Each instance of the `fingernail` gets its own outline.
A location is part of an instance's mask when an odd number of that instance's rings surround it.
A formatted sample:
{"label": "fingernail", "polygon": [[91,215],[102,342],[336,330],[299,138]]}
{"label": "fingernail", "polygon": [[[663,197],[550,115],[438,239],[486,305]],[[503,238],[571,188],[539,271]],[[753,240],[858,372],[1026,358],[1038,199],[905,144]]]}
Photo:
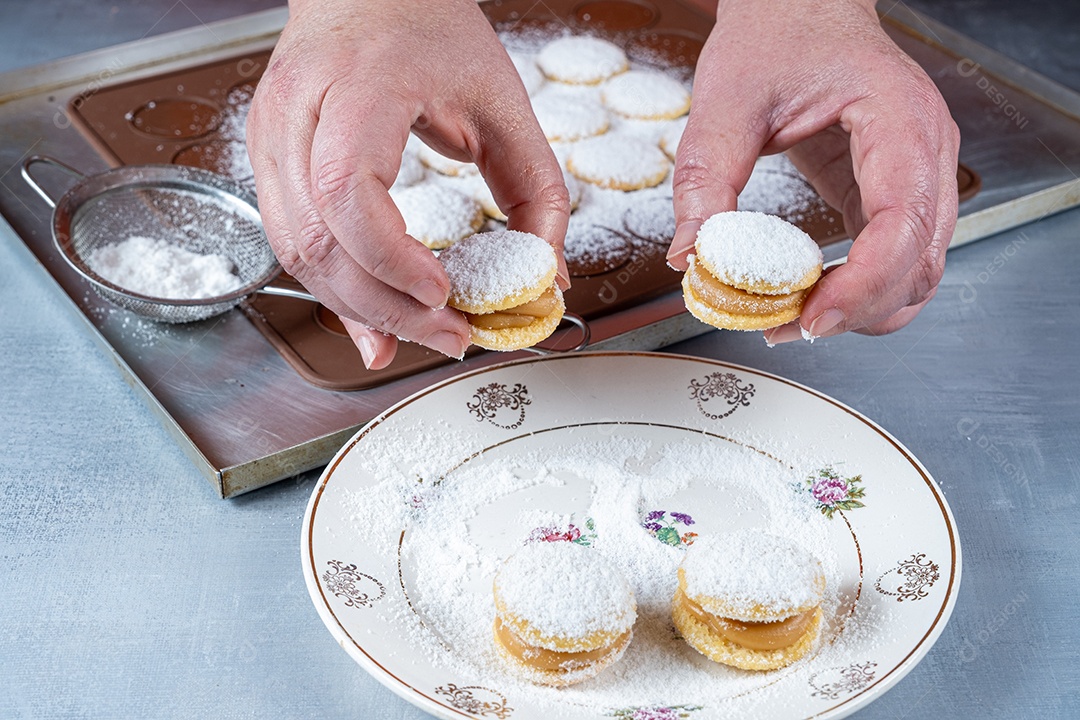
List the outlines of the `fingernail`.
{"label": "fingernail", "polygon": [[670,246],[666,257],[668,261],[678,257],[684,254],[694,246],[698,232],[702,223],[698,221],[686,221],[678,226],[674,237]]}
{"label": "fingernail", "polygon": [[446,305],[448,296],[446,291],[441,288],[435,283],[428,279],[423,279],[414,284],[410,290],[410,295],[423,304],[434,309],[440,309]]}
{"label": "fingernail", "polygon": [[460,336],[448,331],[440,331],[433,334],[424,340],[422,344],[447,356],[459,360],[463,357],[465,349],[467,345]]}
{"label": "fingernail", "polygon": [[769,330],[764,333],[766,342],[770,347],[780,344],[791,342],[802,339],[802,333],[797,324],[793,325],[785,325]]}
{"label": "fingernail", "polygon": [[815,337],[822,337],[845,320],[845,314],[837,308],[831,308],[820,314],[810,323],[809,333]]}
{"label": "fingernail", "polygon": [[369,337],[362,335],[357,338],[357,345],[366,368],[370,370],[377,358],[377,351],[373,342]]}

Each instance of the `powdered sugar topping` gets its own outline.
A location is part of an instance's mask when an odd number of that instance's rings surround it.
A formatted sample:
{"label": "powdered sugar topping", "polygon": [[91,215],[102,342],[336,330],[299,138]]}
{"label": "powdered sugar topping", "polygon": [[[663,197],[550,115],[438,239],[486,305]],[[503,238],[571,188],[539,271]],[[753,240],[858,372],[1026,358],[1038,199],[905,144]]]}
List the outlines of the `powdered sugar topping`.
{"label": "powdered sugar topping", "polygon": [[450,305],[463,309],[480,308],[499,303],[537,285],[556,272],[556,258],[553,248],[539,236],[519,231],[501,230],[474,235],[456,244],[439,256],[451,284]]}
{"label": "powdered sugar topping", "polygon": [[405,222],[407,233],[432,248],[442,248],[467,236],[478,228],[482,219],[480,206],[474,199],[456,190],[440,185],[429,183],[422,183],[393,193],[392,197]]}
{"label": "powdered sugar topping", "polygon": [[602,98],[605,105],[614,112],[630,118],[645,119],[661,119],[678,117],[689,109],[690,101],[690,93],[680,82],[660,72],[641,70],[630,70],[607,81],[602,89]]}
{"label": "powdered sugar topping", "polygon": [[539,542],[528,543],[505,561],[495,578],[495,593],[504,611],[527,623],[545,636],[555,638],[579,639],[598,632],[620,633],[630,629],[636,617],[635,603],[630,585],[620,572],[599,553],[572,542]]}
{"label": "powdered sugar topping", "polygon": [[681,566],[685,577],[687,594],[708,609],[713,600],[734,611],[731,617],[742,620],[759,620],[752,612],[755,607],[764,608],[778,619],[793,615],[798,608],[809,608],[822,602],[822,572],[818,559],[790,540],[758,530],[744,530],[736,532],[702,537],[688,550]]}
{"label": "powdered sugar topping", "polygon": [[602,39],[588,36],[567,36],[551,41],[541,50],[536,59],[538,66],[549,79],[567,83],[584,84],[594,84],[623,71],[628,67],[628,60],[624,51],[612,43]]}
{"label": "powdered sugar topping", "polygon": [[735,211],[715,214],[704,222],[699,231],[696,242],[696,253],[710,271],[719,273],[741,284],[767,284],[785,293],[820,266],[823,256],[817,245],[804,231],[778,217],[758,212]]}
{"label": "powdered sugar topping", "polygon": [[606,134],[579,142],[572,147],[567,162],[568,167],[579,179],[604,187],[627,189],[653,186],[660,183],[667,176],[670,166],[668,159],[658,147],[634,136]]}

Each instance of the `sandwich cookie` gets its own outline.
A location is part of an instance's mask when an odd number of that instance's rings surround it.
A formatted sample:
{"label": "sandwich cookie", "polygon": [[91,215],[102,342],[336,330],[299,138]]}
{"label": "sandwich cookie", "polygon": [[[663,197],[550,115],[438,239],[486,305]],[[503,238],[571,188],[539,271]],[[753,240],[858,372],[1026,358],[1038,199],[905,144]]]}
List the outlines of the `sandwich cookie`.
{"label": "sandwich cookie", "polygon": [[747,670],[771,670],[786,666],[805,656],[818,636],[823,614],[820,607],[825,585],[824,575],[817,559],[791,541],[758,530],[744,531],[724,535],[699,537],[687,551],[678,571],[678,586],[672,602],[672,615],[676,628],[687,643],[713,661]]}
{"label": "sandwich cookie", "polygon": [[695,253],[689,257],[689,267],[682,282],[686,307],[697,319],[719,328],[741,330],[762,330],[782,325],[799,317],[807,292],[821,275],[823,256],[816,243],[802,230],[778,217],[756,212],[733,211],[716,214],[702,224],[695,241]]}
{"label": "sandwich cookie", "polygon": [[472,343],[488,349],[506,351],[532,346],[551,335],[561,321],[565,308],[561,292],[555,283],[557,263],[554,249],[540,237],[519,231],[500,230],[474,235],[455,244],[438,256],[451,284],[448,305],[464,313],[470,325]]}
{"label": "sandwich cookie", "polygon": [[636,614],[636,603],[629,583],[605,558],[594,550],[569,542],[538,542],[527,544],[503,563],[494,579],[494,599],[496,611],[493,630],[496,651],[515,673],[534,683],[552,686],[565,686],[589,679],[621,658],[630,643]]}

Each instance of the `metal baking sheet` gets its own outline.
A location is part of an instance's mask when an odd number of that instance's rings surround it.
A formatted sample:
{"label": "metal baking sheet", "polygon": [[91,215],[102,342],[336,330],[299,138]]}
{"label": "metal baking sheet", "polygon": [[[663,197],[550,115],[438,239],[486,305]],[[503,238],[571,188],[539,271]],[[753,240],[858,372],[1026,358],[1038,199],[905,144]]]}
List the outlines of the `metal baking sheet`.
{"label": "metal baking sheet", "polygon": [[[209,322],[183,327],[154,325],[115,309],[94,295],[54,251],[48,232],[49,212],[17,176],[21,159],[35,153],[57,156],[90,173],[107,169],[107,163],[73,126],[65,108],[73,98],[106,86],[270,48],[287,16],[284,8],[77,56],[56,63],[0,75],[0,169],[0,211],[8,224],[0,225],[0,239],[25,245],[24,267],[39,267],[51,276],[101,344],[222,497],[230,497],[325,463],[355,429],[399,399],[455,373],[507,358],[490,352],[364,392],[341,392],[316,388],[299,376],[239,311]],[[983,177],[981,194],[962,205],[954,247],[1080,204],[1080,183],[1067,167],[1080,161],[1080,95],[900,5],[887,10],[885,26],[901,46],[927,68],[946,96],[965,137],[960,159]],[[680,295],[673,293],[591,322],[596,347],[618,349],[660,347],[709,330],[686,313]],[[64,179],[57,177],[53,189],[62,192]]]}

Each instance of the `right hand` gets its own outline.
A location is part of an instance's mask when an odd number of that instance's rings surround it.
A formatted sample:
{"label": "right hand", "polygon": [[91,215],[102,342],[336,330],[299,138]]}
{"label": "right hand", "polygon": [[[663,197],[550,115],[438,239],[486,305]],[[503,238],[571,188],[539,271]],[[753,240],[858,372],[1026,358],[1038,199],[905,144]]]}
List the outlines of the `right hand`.
{"label": "right hand", "polygon": [[523,84],[489,23],[473,0],[356,1],[352,0],[293,0],[288,21],[254,96],[246,134],[267,236],[284,269],[341,318],[368,368],[384,368],[394,357],[399,336],[460,359],[469,344],[470,330],[462,314],[446,307],[450,283],[433,253],[405,232],[405,223],[389,195],[410,130],[445,156],[476,163],[513,229],[534,233],[552,243],[560,259],[560,286],[569,286],[560,251],[569,216],[568,195],[559,166],[534,117]]}

